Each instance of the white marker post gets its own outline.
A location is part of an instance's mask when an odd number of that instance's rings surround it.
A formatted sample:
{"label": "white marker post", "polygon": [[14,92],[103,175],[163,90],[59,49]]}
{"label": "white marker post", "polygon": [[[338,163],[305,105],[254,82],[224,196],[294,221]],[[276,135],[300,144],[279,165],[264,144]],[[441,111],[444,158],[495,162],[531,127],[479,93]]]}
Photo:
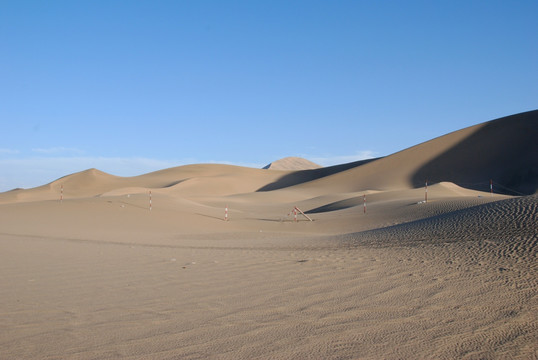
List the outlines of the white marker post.
{"label": "white marker post", "polygon": [[225,212],[224,221],[228,221],[228,207],[226,203],[225,208]]}
{"label": "white marker post", "polygon": [[149,194],[149,209],[151,212],[152,208],[152,193],[150,189]]}
{"label": "white marker post", "polygon": [[294,221],[297,222],[297,208],[294,208],[293,212],[294,210]]}
{"label": "white marker post", "polygon": [[364,193],[363,198],[363,211],[365,215],[366,213],[366,196]]}
{"label": "white marker post", "polygon": [[428,182],[426,179],[425,186],[425,203],[427,203],[428,187]]}
{"label": "white marker post", "polygon": [[295,214],[295,219],[296,217],[297,211],[298,211],[306,218],[310,221],[312,222],[313,220],[300,209],[297,207],[294,208]]}

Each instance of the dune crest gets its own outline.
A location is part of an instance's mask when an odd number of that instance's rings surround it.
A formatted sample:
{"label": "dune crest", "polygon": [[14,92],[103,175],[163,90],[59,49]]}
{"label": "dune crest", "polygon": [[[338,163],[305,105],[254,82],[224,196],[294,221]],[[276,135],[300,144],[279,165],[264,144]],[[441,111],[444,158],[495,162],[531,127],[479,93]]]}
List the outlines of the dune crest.
{"label": "dune crest", "polygon": [[286,157],[273,162],[263,167],[263,169],[276,170],[295,170],[293,171],[301,170],[305,170],[321,168],[321,166],[315,163],[303,158],[297,157]]}
{"label": "dune crest", "polygon": [[[54,198],[60,186],[64,185],[66,194],[75,197],[96,196],[120,188],[130,187],[157,188],[172,187],[190,189],[201,195],[207,189],[212,195],[231,195],[254,191],[272,191],[291,187],[295,190],[308,192],[312,196],[319,196],[325,193],[336,193],[360,191],[367,189],[387,191],[393,189],[405,189],[422,187],[427,183],[450,182],[469,189],[488,191],[490,179],[495,183],[495,192],[514,195],[533,194],[538,190],[538,136],[538,109],[490,121],[453,132],[385,157],[323,168],[307,160],[295,157],[288,157],[269,164],[263,169],[286,170],[284,174],[269,172],[230,165],[210,164],[187,165],[133,177],[122,178],[92,169],[69,175],[38,188],[14,190],[0,195],[0,202],[41,200]],[[214,191],[220,187],[224,191]]]}
{"label": "dune crest", "polygon": [[359,166],[294,185],[306,188],[313,194],[320,194],[328,188],[338,192],[348,192],[370,189],[385,190],[423,187],[425,183],[452,182],[462,187],[484,191],[489,189],[490,179],[496,184],[496,192],[515,195],[533,195],[538,189],[538,141],[538,110],[535,110],[494,120],[453,132],[382,158],[375,159]]}

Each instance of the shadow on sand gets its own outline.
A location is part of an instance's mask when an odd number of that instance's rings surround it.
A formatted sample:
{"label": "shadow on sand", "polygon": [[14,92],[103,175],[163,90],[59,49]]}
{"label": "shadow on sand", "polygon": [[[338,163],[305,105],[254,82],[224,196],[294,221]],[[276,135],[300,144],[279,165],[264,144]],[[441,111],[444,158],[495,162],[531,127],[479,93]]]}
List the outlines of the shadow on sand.
{"label": "shadow on sand", "polygon": [[443,181],[452,182],[464,188],[482,191],[489,191],[490,179],[494,181],[494,192],[510,195],[532,195],[538,190],[538,110],[535,110],[490,121],[474,133],[450,149],[419,168],[413,175],[411,179],[413,187],[423,187],[426,180],[431,184]]}
{"label": "shadow on sand", "polygon": [[266,185],[258,189],[257,192],[265,192],[284,188],[300,184],[318,179],[357,167],[378,159],[378,158],[375,159],[369,159],[338,165],[315,169],[296,171],[283,176],[274,182]]}

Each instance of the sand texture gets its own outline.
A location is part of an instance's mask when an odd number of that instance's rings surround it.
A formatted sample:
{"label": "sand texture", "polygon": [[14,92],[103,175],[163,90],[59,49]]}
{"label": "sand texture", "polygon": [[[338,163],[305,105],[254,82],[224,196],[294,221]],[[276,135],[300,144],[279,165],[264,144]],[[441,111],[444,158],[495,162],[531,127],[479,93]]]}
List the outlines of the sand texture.
{"label": "sand texture", "polygon": [[[457,131],[386,157],[325,168],[298,170],[269,170],[210,164],[187,165],[129,178],[115,176],[93,169],[73,174],[33,189],[20,189],[0,194],[0,359],[538,359],[538,149],[538,111],[499,119]],[[490,178],[495,192],[490,194]]]}

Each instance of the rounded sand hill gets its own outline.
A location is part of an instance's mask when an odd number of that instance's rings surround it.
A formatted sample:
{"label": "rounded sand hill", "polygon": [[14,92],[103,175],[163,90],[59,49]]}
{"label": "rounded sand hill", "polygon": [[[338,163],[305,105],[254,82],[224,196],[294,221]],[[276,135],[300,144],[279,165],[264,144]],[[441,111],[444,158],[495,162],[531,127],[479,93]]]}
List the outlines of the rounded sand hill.
{"label": "rounded sand hill", "polygon": [[315,163],[303,158],[297,157],[286,157],[279,160],[273,162],[263,167],[263,169],[276,170],[305,170],[321,168],[321,166]]}

